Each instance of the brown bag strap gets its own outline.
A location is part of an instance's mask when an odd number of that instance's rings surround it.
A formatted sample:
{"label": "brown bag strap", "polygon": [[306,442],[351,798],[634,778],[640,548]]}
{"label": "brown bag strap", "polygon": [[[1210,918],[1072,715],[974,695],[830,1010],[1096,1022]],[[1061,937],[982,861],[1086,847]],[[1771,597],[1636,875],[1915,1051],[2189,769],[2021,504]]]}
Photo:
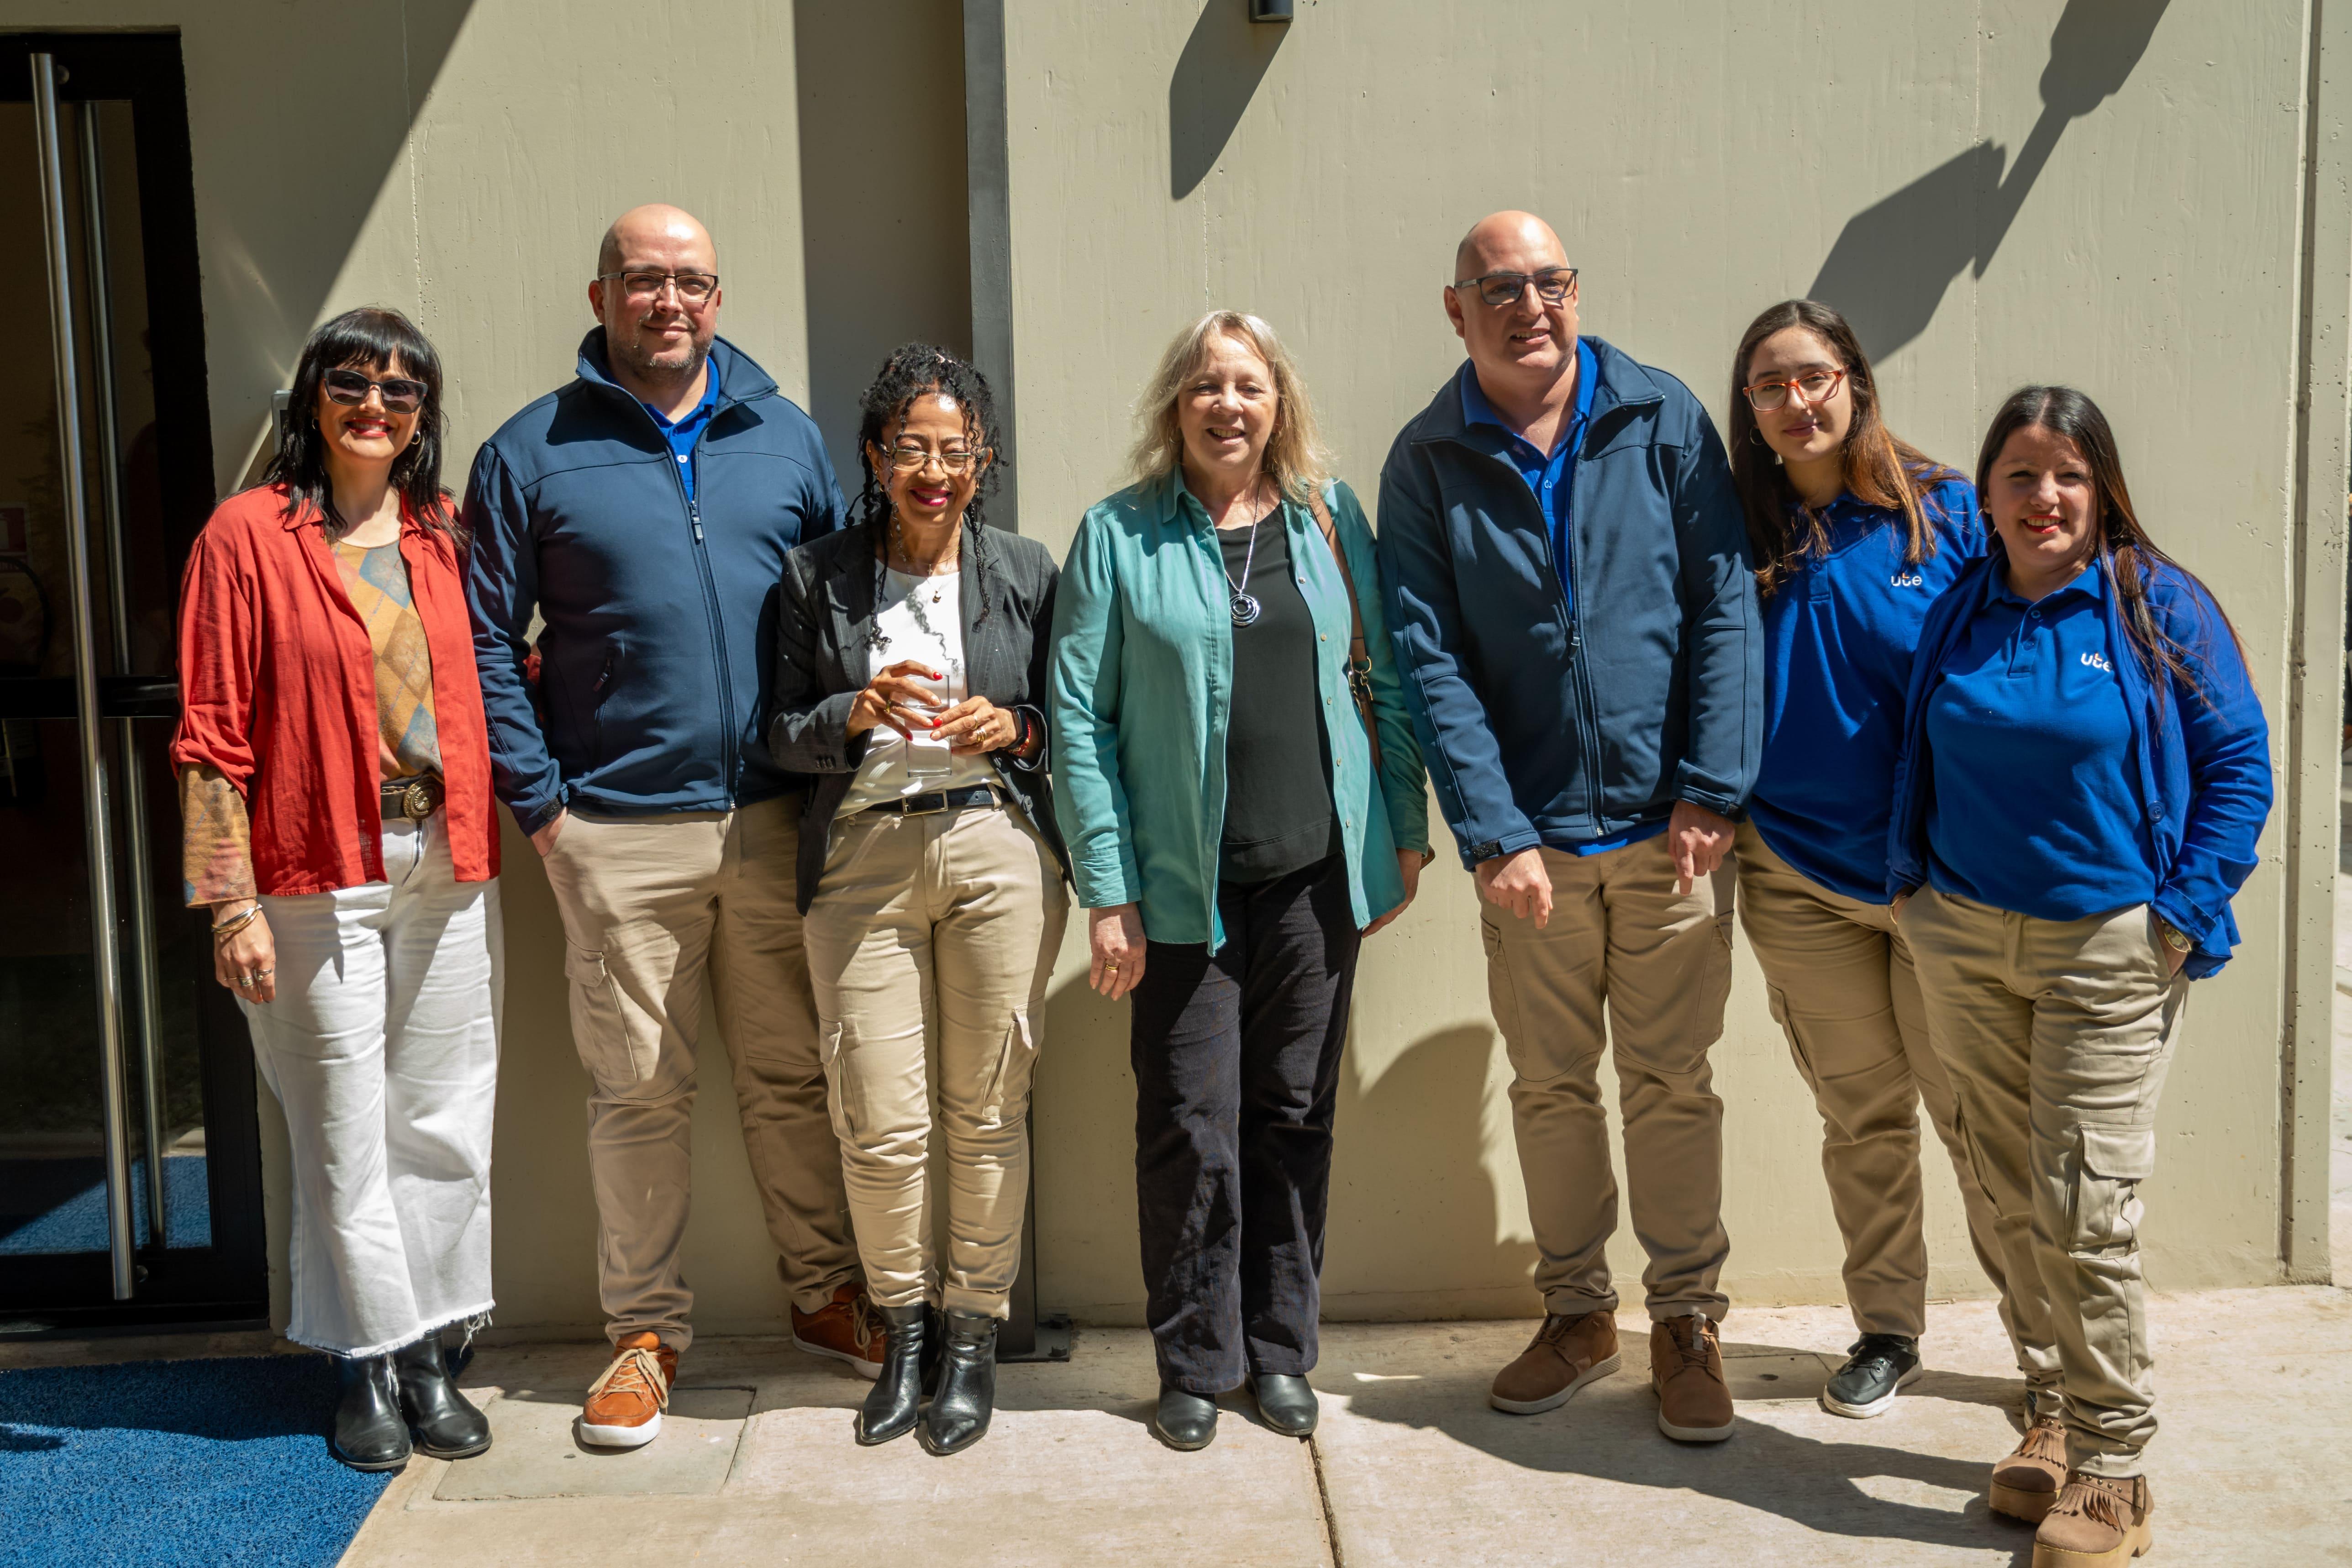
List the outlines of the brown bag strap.
{"label": "brown bag strap", "polygon": [[1309,504],[1319,529],[1339,571],[1350,607],[1351,623],[1347,680],[1365,730],[1375,775],[1383,768],[1370,675],[1371,668],[1360,599],[1350,567],[1336,532],[1336,527],[1319,490],[1309,489]]}

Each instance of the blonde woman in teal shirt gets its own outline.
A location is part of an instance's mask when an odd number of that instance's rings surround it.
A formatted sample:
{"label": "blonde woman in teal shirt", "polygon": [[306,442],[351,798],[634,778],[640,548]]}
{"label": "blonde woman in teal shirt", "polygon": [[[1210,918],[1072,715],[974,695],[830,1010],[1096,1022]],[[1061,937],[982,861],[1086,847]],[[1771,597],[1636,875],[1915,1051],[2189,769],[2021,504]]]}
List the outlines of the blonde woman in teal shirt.
{"label": "blonde woman in teal shirt", "polygon": [[1199,1449],[1213,1438],[1217,1395],[1248,1380],[1270,1426],[1303,1437],[1316,1426],[1313,1368],[1337,1078],[1359,945],[1409,905],[1429,855],[1423,772],[1387,636],[1370,531],[1349,488],[1328,477],[1304,384],[1270,327],[1255,317],[1217,310],[1177,337],[1143,399],[1135,483],[1088,510],[1057,589],[1052,689],[1055,805],[1090,931],[1090,983],[1107,997],[1134,996],[1130,1048],[1139,1086],[1137,1172],[1142,1258],[1161,1388],[1153,1432],[1173,1448]]}

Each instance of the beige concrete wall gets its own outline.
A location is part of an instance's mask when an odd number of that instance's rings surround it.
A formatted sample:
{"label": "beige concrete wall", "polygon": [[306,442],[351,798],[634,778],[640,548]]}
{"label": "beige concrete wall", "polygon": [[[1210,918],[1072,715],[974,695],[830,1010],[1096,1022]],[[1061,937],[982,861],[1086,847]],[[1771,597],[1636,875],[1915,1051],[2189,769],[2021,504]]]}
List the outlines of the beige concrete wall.
{"label": "beige concrete wall", "polygon": [[[1822,283],[1871,333],[1896,426],[1940,457],[1964,462],[1992,404],[2027,377],[2069,378],[2106,402],[2157,537],[2214,583],[2241,626],[2288,755],[2289,620],[2299,616],[2331,705],[2341,540],[2294,531],[2315,483],[2342,484],[2342,438],[2300,440],[2292,415],[2319,288],[2340,363],[2345,257],[2303,265],[2305,40],[2292,0],[2215,9],[2129,0],[1990,0],[1965,16],[1930,0],[1766,0],[1748,7],[1303,0],[1289,28],[1246,26],[1242,5],[1024,0],[1005,31],[1013,237],[1011,316],[1018,380],[1021,528],[1057,546],[1115,476],[1129,401],[1169,332],[1213,303],[1260,310],[1290,335],[1367,502],[1389,437],[1456,362],[1437,300],[1456,235],[1486,209],[1523,204],[1552,216],[1584,270],[1587,328],[1685,377],[1720,412],[1730,343],[1756,308]],[[388,301],[417,315],[449,363],[457,465],[511,410],[569,375],[596,234],[635,201],[675,199],[710,222],[727,280],[723,330],[817,410],[842,455],[851,399],[884,348],[907,335],[969,342],[957,8],[940,0],[835,5],[427,0],[373,9],[309,0],[0,0],[0,27],[176,26],[187,64],[218,479],[235,482],[310,326],[348,305]],[[1343,1089],[1327,1298],[1332,1316],[1530,1313],[1528,1235],[1465,877],[1441,860],[1415,912],[1370,951]],[[2239,910],[2248,945],[2225,978],[2200,987],[2166,1110],[2163,1173],[2148,1192],[2153,1274],[2173,1286],[2279,1279],[2287,1172],[2281,1054],[2296,1014],[2289,930],[2317,939],[2280,832]],[[559,927],[536,859],[509,831],[509,1001],[495,1172],[500,1323],[523,1330],[597,1322],[578,1070],[564,1015]],[[1138,1315],[1125,1016],[1085,992],[1075,942],[1055,981],[1037,1113],[1041,1301],[1097,1321]],[[1745,956],[1717,1075],[1727,1101],[1736,1299],[1833,1300],[1837,1249],[1818,1174],[1814,1121]],[[721,1071],[697,1110],[696,1211],[687,1260],[706,1331],[773,1328],[781,1307]],[[1930,1169],[1937,1295],[1977,1290],[1946,1177]],[[283,1123],[267,1100],[268,1186],[283,1256]],[[2313,758],[2304,793],[2326,810],[2329,758]]]}
{"label": "beige concrete wall", "polygon": [[[1583,272],[1584,328],[1689,382],[1722,419],[1735,340],[1758,309],[1815,290],[1848,308],[1877,353],[1893,424],[1931,453],[1965,467],[1998,400],[2026,380],[2072,381],[2101,399],[2120,430],[2137,498],[2157,539],[2214,584],[2245,637],[2286,768],[2292,616],[2306,615],[2319,701],[2330,703],[2341,554],[2297,551],[2295,399],[2306,302],[2301,291],[2306,16],[2292,0],[2210,8],[2141,0],[1769,0],[1738,8],[1680,0],[1632,7],[1521,0],[1302,2],[1288,27],[1249,26],[1240,0],[1144,4],[1040,0],[1007,9],[1007,78],[1024,531],[1061,545],[1085,505],[1118,484],[1129,402],[1171,332],[1213,305],[1259,311],[1287,335],[1315,389],[1347,474],[1370,503],[1391,437],[1460,360],[1438,298],[1459,233],[1488,209],[1525,205],[1551,218]],[[1466,877],[1447,859],[1432,869],[1415,910],[1368,949],[1343,1085],[1325,1301],[1329,1316],[1531,1312],[1529,1237]],[[2172,1288],[2283,1277],[2282,1037],[2291,980],[2284,777],[2263,864],[2236,906],[2247,942],[2224,976],[2199,986],[2167,1097],[2159,1175],[2147,1189],[2151,1277]],[[1038,1106],[1041,1297],[1086,1317],[1131,1318],[1139,1310],[1123,1017],[1086,993],[1075,941],[1056,980]],[[1818,1128],[1743,944],[1717,1080],[1726,1100],[1734,1301],[1835,1300],[1839,1251],[1818,1167]],[[1939,1152],[1928,1157],[1934,1296],[1981,1291]],[[2336,253],[2315,269],[2339,316],[2347,258]],[[1612,1262],[1638,1298],[1639,1253],[1622,1232]],[[2313,788],[2332,788],[2326,753],[2307,761]]]}
{"label": "beige concrete wall", "polygon": [[[598,1],[420,0],[378,8],[326,0],[0,0],[0,28],[167,27],[180,31],[187,79],[218,488],[245,475],[307,332],[325,317],[360,303],[389,303],[414,315],[443,353],[449,377],[451,486],[461,487],[476,445],[513,411],[571,376],[598,237],[614,214],[646,199],[676,201],[704,218],[719,244],[725,294],[721,328],[807,406],[814,358],[820,413],[846,411],[894,331],[961,342],[969,337],[961,205],[961,77],[955,6],[934,0],[810,8],[796,30],[793,7],[737,0],[650,7]],[[506,840],[507,1010],[496,1150],[497,1272],[501,1324],[595,1323],[594,1226],[582,1138],[586,1080],[572,1054],[565,1009],[560,925],[535,856],[509,823]],[[686,1263],[711,1329],[772,1329],[782,1309],[721,1064],[696,1110],[696,1208]],[[288,1194],[283,1117],[264,1089],[265,1174],[279,1321]],[[803,51],[831,163],[803,222]],[[887,291],[859,290],[860,250],[882,258]]]}

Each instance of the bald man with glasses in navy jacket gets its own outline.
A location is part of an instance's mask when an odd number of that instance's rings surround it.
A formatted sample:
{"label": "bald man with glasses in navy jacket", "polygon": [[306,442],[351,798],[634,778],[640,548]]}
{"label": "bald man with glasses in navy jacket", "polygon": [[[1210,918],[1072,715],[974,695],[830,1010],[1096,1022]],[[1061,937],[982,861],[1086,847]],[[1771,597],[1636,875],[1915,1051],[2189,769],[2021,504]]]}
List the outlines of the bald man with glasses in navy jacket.
{"label": "bald man with glasses in navy jacket", "polygon": [[1533,215],[1507,211],[1482,220],[1462,241],[1444,305],[1469,359],[1396,438],[1382,472],[1378,536],[1393,640],[1437,799],[1478,886],[1492,1004],[1517,1077],[1510,1091],[1547,1317],[1529,1349],[1497,1376],[1489,1401],[1512,1414],[1549,1410],[1620,1365],[1606,1247],[1618,1205],[1597,1074],[1604,1045],[1615,1053],[1633,1223],[1650,1261],[1644,1276],[1661,1430],[1683,1441],[1720,1441],[1733,1427],[1715,1326],[1728,1304],[1717,1285],[1729,1246],[1721,1220],[1721,1108],[1707,1065],[1729,988],[1733,881],[1727,853],[1759,762],[1762,643],[1742,511],[1717,431],[1687,387],[1578,330],[1578,281],[1556,234]]}
{"label": "bald man with glasses in navy jacket", "polygon": [[[615,1357],[590,1391],[579,1433],[590,1444],[633,1447],[652,1440],[691,1328],[678,1256],[689,1200],[689,1131],[706,970],[729,1053],[743,1132],[800,1345],[875,1376],[881,1347],[863,1297],[825,1090],[794,884],[804,779],[777,764],[764,741],[784,555],[841,525],[845,503],[815,425],[749,356],[715,333],[721,300],[714,246],[700,223],[672,206],[646,206],[624,215],[606,235],[588,298],[601,322],[582,342],[575,380],[515,415],[479,451],[463,511],[473,542],[468,586],[497,789],[541,854],[563,921],[574,1044],[592,1079],[588,1150],[599,1211],[599,1284]],[[526,639],[534,614],[543,619],[534,685]]]}

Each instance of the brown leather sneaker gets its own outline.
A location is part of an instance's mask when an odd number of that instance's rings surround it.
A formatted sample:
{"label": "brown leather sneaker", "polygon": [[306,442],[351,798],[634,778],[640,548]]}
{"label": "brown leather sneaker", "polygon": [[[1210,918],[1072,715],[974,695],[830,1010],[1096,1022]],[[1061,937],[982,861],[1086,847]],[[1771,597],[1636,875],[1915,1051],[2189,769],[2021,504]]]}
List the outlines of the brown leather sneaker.
{"label": "brown leather sneaker", "polygon": [[862,1284],[853,1280],[837,1288],[831,1301],[814,1314],[803,1314],[795,1305],[790,1314],[794,1343],[804,1352],[843,1362],[866,1379],[875,1379],[880,1374],[887,1334]]}
{"label": "brown leather sneaker", "polygon": [[1583,1385],[1621,1370],[1621,1360],[1613,1315],[1604,1310],[1572,1315],[1549,1314],[1524,1352],[1496,1375],[1490,1392],[1490,1405],[1498,1410],[1521,1415],[1556,1409]]}
{"label": "brown leather sneaker", "polygon": [[1733,1434],[1734,1405],[1726,1383],[1716,1323],[1703,1314],[1684,1314],[1654,1323],[1650,1346],[1654,1389],[1660,1399],[1658,1426],[1669,1437],[1686,1442],[1720,1442]]}
{"label": "brown leather sneaker", "polygon": [[2120,1568],[2151,1549],[2154,1541],[2148,1521],[2154,1504],[2145,1477],[2119,1479],[2089,1476],[2073,1472],[2036,1531],[2032,1568]]}
{"label": "brown leather sneaker", "polygon": [[589,1389],[578,1428],[581,1441],[594,1446],[630,1448],[648,1444],[659,1433],[678,1361],[678,1352],[663,1345],[656,1332],[646,1331],[623,1336],[614,1345],[614,1358]]}
{"label": "brown leather sneaker", "polygon": [[2039,1524],[2053,1506],[2068,1473],[2063,1423],[2056,1415],[2035,1416],[2017,1447],[1992,1468],[1988,1504],[1993,1511],[2030,1523]]}

